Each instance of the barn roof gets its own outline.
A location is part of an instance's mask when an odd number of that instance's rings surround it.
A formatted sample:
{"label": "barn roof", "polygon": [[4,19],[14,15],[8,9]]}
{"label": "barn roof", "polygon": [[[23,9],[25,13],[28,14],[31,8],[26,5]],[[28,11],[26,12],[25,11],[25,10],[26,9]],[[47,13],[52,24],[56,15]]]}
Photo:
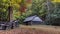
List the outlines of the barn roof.
{"label": "barn roof", "polygon": [[38,21],[42,22],[42,19],[35,15],[36,16],[31,16],[26,18],[24,21],[24,22],[31,21]]}

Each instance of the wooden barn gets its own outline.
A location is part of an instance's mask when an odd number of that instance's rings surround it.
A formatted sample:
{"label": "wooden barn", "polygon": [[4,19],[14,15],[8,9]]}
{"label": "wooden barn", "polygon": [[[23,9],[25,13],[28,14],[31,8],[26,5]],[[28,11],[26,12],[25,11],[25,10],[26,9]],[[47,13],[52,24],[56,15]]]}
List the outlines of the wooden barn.
{"label": "wooden barn", "polygon": [[37,25],[42,23],[43,22],[42,19],[35,15],[33,16],[27,17],[24,21],[23,23],[26,25]]}

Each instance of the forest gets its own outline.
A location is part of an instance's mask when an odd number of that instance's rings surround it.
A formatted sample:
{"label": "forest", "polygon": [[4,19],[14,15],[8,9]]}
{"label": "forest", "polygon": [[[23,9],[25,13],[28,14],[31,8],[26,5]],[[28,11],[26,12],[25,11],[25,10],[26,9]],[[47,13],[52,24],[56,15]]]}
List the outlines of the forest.
{"label": "forest", "polygon": [[8,22],[14,20],[19,19],[19,23],[23,24],[23,20],[28,17],[31,16],[36,15],[40,17],[44,22],[43,24],[50,25],[60,25],[60,0],[0,0],[0,21],[2,21],[6,22],[7,21]]}

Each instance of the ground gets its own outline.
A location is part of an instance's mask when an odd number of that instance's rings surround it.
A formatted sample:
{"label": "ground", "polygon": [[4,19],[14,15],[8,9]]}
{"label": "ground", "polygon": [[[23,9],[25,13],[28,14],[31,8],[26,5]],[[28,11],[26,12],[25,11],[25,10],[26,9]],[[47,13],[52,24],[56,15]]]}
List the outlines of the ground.
{"label": "ground", "polygon": [[60,34],[60,27],[58,26],[50,26],[42,25],[38,25],[30,26],[20,25],[20,27],[18,28],[13,29],[9,30],[0,30],[0,34]]}

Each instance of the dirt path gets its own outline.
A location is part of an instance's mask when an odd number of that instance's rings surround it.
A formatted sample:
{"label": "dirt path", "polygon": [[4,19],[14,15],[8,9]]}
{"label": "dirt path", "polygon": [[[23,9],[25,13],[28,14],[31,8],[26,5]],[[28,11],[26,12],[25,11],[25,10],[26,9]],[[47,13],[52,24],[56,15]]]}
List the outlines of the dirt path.
{"label": "dirt path", "polygon": [[20,28],[18,28],[6,31],[7,30],[4,31],[0,30],[0,34],[60,34],[60,28],[58,27],[59,28],[55,27],[57,28],[45,26],[40,25],[42,26],[27,26],[21,25]]}

